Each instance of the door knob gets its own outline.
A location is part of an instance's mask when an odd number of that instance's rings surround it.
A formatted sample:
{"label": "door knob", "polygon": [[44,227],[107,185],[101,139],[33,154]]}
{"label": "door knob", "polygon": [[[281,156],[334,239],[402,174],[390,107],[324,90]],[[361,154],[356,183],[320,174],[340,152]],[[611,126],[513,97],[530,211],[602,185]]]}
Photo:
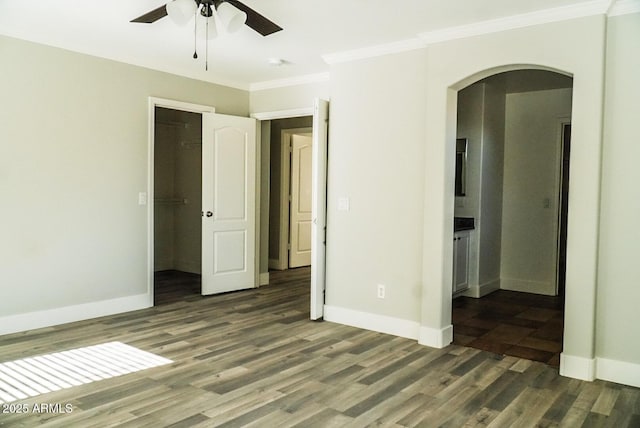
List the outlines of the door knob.
{"label": "door knob", "polygon": [[213,216],[213,212],[211,211],[207,211],[206,214],[207,217],[211,217]]}

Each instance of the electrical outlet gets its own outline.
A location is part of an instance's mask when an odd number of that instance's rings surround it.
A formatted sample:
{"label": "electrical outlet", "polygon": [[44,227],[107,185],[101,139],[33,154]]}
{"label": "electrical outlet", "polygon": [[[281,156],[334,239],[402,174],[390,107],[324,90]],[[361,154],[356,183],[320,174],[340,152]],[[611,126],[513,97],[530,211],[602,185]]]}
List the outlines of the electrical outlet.
{"label": "electrical outlet", "polygon": [[378,284],[377,287],[377,297],[381,299],[384,299],[385,297],[385,286],[381,284]]}

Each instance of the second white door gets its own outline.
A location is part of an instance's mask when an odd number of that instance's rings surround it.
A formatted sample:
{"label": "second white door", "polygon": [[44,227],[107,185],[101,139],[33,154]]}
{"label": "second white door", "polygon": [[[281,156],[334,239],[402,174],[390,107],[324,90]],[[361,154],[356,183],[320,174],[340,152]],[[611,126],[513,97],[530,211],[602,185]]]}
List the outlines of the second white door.
{"label": "second white door", "polygon": [[291,173],[290,234],[289,268],[311,265],[311,238],[312,204],[312,139],[310,134],[294,134],[291,138]]}

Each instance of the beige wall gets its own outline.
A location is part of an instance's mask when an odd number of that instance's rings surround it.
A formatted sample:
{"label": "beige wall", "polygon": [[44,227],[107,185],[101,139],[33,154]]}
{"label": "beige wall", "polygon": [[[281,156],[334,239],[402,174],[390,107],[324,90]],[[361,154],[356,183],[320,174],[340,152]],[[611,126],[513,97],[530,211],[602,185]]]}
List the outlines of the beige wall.
{"label": "beige wall", "polygon": [[[605,111],[604,118],[602,188],[597,305],[597,333],[596,352],[599,357],[632,363],[640,364],[640,344],[635,333],[640,323],[640,312],[637,307],[640,300],[640,264],[637,259],[640,254],[640,229],[635,225],[640,215],[640,200],[639,196],[640,170],[637,165],[640,158],[640,140],[637,123],[640,116],[639,102],[640,98],[640,56],[637,42],[640,38],[640,14],[609,18],[608,28]],[[635,374],[636,386],[640,385],[640,377]]]}
{"label": "beige wall", "polygon": [[456,138],[468,138],[467,159],[467,193],[465,197],[455,197],[454,216],[471,217],[475,218],[475,226],[470,243],[469,276],[470,289],[465,295],[478,297],[498,288],[500,279],[503,175],[504,154],[505,102],[505,91],[503,86],[496,83],[478,82],[458,91]]}
{"label": "beige wall", "polygon": [[507,94],[506,104],[502,225],[501,288],[551,295],[556,294],[556,269],[561,151],[560,130],[563,121],[571,121],[572,89],[554,89],[531,92]]}
{"label": "beige wall", "polygon": [[153,96],[215,106],[219,113],[247,116],[249,112],[249,97],[247,92],[0,36],[0,57],[2,61],[2,78],[0,82],[0,189],[3,220],[0,224],[0,268],[3,286],[10,284],[12,291],[0,299],[0,317],[130,296],[147,295],[147,206],[138,205],[138,193],[148,191],[148,97]]}
{"label": "beige wall", "polygon": [[483,131],[481,183],[481,201],[479,219],[479,227],[478,286],[491,289],[499,285],[500,278],[503,190],[505,115],[505,89],[499,85],[487,83],[484,88]]}
{"label": "beige wall", "polygon": [[[573,119],[575,148],[573,152],[569,228],[565,354],[580,362],[593,358],[594,338],[597,236],[598,232],[600,149],[604,56],[604,16],[593,16],[433,44],[425,49],[332,65],[328,197],[327,273],[326,301],[329,306],[369,313],[369,317],[385,316],[420,323],[421,343],[442,346],[451,341],[451,295],[452,241],[454,208],[453,181],[456,97],[458,90],[496,72],[535,67],[566,72],[574,77]],[[374,289],[378,283],[387,285],[387,299],[376,299]],[[337,211],[337,199],[350,197],[351,211]]]}
{"label": "beige wall", "polygon": [[[425,88],[424,81],[426,65],[422,50],[332,66],[329,138],[328,180],[326,305],[413,321],[419,320],[422,246],[422,219],[424,187]],[[350,198],[350,211],[337,211],[338,198]],[[377,283],[386,285],[386,299],[376,298]]]}
{"label": "beige wall", "polygon": [[483,129],[484,91],[484,84],[480,83],[469,86],[458,92],[457,125],[456,138],[467,138],[467,156],[466,189],[465,196],[456,196],[454,214],[459,217],[473,217],[477,219],[479,215],[481,180],[482,145]]}

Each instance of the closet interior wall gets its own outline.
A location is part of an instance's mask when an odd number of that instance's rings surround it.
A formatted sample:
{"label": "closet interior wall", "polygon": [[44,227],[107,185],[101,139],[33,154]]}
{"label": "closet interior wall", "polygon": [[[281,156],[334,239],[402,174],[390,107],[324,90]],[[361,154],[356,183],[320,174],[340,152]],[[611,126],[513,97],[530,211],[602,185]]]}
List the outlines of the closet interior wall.
{"label": "closet interior wall", "polygon": [[199,274],[201,263],[201,199],[202,119],[200,114],[186,112],[156,107],[154,154],[154,271],[175,270]]}

